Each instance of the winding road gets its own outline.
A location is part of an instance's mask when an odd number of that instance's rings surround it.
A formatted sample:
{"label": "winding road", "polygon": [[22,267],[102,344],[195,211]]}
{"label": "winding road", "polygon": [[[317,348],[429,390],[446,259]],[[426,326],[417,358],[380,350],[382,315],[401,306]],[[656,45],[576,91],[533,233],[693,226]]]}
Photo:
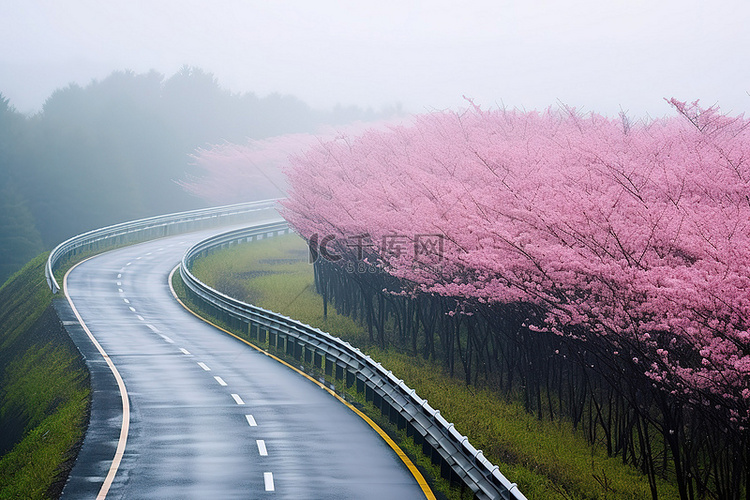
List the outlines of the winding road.
{"label": "winding road", "polygon": [[[311,381],[191,315],[171,295],[167,277],[190,245],[226,228],[160,239],[104,253],[78,265],[67,276],[67,293],[87,327],[117,368],[127,390],[130,405],[129,430],[122,460],[105,497],[110,498],[186,499],[190,498],[399,499],[425,498],[423,492],[404,464],[367,423]],[[113,441],[111,429],[119,427],[122,417],[119,394],[102,386],[100,376],[94,385],[92,421],[79,457],[63,493],[63,498],[91,498],[97,494],[110,468],[117,443]],[[104,371],[105,361],[83,334],[74,337],[92,370]],[[65,325],[74,325],[69,316]]]}

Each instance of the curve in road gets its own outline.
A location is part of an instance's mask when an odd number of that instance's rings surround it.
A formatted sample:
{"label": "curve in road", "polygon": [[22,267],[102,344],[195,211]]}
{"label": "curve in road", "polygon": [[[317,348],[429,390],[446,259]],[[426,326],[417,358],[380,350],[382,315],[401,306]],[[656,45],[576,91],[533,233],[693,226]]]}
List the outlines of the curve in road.
{"label": "curve in road", "polygon": [[[187,313],[171,296],[167,277],[187,247],[217,230],[161,239],[108,252],[82,263],[69,273],[65,290],[83,322],[121,375],[128,392],[130,411],[128,437],[118,469],[104,493],[109,498],[420,498],[425,496],[406,466],[369,425],[307,379]],[[96,432],[89,431],[64,493],[65,498],[91,497],[91,486],[102,487],[113,463],[90,451],[97,447]],[[111,426],[116,417],[109,413],[102,424]],[[87,363],[103,363],[88,354]],[[87,464],[87,455],[96,462]]]}

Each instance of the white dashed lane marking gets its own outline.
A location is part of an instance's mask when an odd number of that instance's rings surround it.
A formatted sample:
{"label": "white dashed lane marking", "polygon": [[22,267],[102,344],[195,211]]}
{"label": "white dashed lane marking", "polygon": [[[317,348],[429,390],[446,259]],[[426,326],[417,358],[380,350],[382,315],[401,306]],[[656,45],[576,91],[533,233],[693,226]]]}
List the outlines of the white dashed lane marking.
{"label": "white dashed lane marking", "polygon": [[265,490],[268,491],[275,491],[274,481],[272,472],[265,472],[264,475]]}
{"label": "white dashed lane marking", "polygon": [[[264,483],[265,491],[271,492],[275,491],[275,484],[272,472],[264,472]],[[265,440],[256,440],[258,451],[260,456],[268,456],[268,452]],[[163,334],[152,324],[145,325],[154,332],[160,335],[164,340],[170,344],[175,342],[171,338]],[[257,423],[253,415],[245,415],[247,423],[251,427],[257,427]],[[233,393],[231,396],[237,405],[245,405],[245,403],[239,395]],[[228,385],[220,376],[213,376],[217,383],[223,387]],[[197,363],[204,371],[211,371],[211,368],[201,361]],[[179,348],[183,355],[192,355],[186,348]],[[124,269],[123,267],[116,277],[121,280]],[[125,304],[130,304],[129,299],[123,298]],[[145,321],[142,316],[137,315],[138,320]],[[117,286],[122,287],[122,282],[117,280]],[[132,312],[136,312],[135,308],[131,306],[129,308]],[[118,288],[119,293],[125,293],[122,288]],[[126,266],[132,265],[132,262],[128,262]],[[138,257],[134,260],[139,260],[143,257]],[[156,251],[163,251],[162,247]],[[145,255],[151,255],[151,251]]]}
{"label": "white dashed lane marking", "polygon": [[143,317],[139,315],[137,315],[137,318],[141,321],[145,321]]}

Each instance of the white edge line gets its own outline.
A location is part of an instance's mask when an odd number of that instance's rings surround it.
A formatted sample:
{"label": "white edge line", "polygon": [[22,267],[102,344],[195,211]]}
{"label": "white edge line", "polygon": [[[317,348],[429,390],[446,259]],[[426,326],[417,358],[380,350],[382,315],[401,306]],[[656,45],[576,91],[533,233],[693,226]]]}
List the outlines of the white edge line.
{"label": "white edge line", "polygon": [[122,408],[123,412],[122,421],[118,442],[111,466],[99,491],[97,496],[97,500],[101,500],[105,498],[112,484],[123,457],[129,432],[130,410],[128,394],[125,384],[119,372],[106,352],[98,342],[85,323],[79,313],[67,291],[67,280],[69,275],[77,266],[93,257],[89,258],[71,267],[65,275],[63,281],[63,291],[77,319],[92,342],[104,359],[116,379],[121,398]]}

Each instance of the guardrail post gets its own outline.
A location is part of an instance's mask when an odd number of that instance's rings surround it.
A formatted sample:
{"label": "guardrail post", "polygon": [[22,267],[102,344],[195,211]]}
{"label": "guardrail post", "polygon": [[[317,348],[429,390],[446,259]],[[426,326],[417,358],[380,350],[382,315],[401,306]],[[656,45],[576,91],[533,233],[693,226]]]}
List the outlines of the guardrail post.
{"label": "guardrail post", "polygon": [[417,441],[416,434],[415,429],[413,425],[410,421],[406,420],[406,433],[407,437],[412,437],[412,438],[416,444],[421,444]]}
{"label": "guardrail post", "polygon": [[290,356],[295,357],[295,344],[294,340],[291,337],[287,339],[285,353]]}
{"label": "guardrail post", "polygon": [[398,412],[396,417],[397,419],[396,425],[397,423],[397,427],[399,430],[403,430],[406,428],[407,422],[406,418]]}
{"label": "guardrail post", "polygon": [[441,457],[440,459],[440,463],[441,475],[449,480],[450,484],[455,486],[454,479],[455,474],[454,474],[451,466]]}
{"label": "guardrail post", "polygon": [[321,369],[322,367],[323,356],[316,351],[313,354],[313,364],[316,368]]}
{"label": "guardrail post", "polygon": [[324,360],[325,365],[324,370],[325,374],[329,376],[332,376],[334,369],[335,366],[335,362],[331,360],[327,355]]}
{"label": "guardrail post", "polygon": [[373,405],[381,411],[381,415],[383,413],[381,405],[382,405],[382,400],[381,396],[374,391],[373,392],[373,400],[372,398]]}
{"label": "guardrail post", "polygon": [[269,339],[268,341],[269,347],[276,347],[276,338],[277,336],[275,331],[269,329],[268,332]]}

